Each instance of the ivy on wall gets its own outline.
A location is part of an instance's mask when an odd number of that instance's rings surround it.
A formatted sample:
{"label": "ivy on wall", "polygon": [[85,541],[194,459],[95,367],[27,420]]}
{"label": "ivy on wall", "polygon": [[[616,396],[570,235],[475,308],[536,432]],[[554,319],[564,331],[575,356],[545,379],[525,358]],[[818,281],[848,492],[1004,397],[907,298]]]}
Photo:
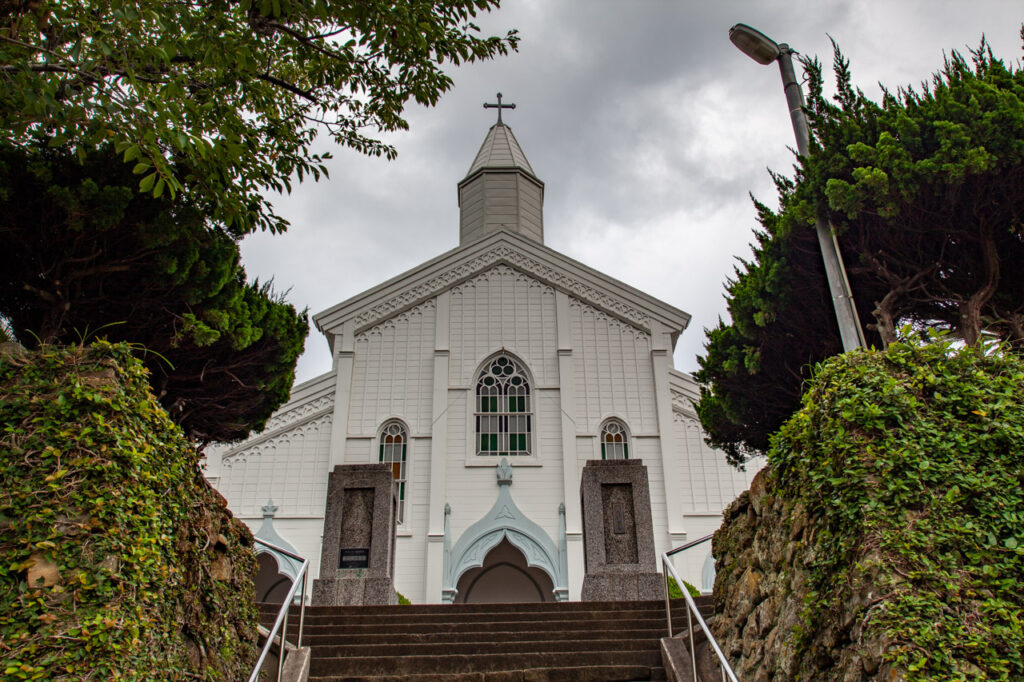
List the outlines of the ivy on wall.
{"label": "ivy on wall", "polygon": [[882,659],[905,680],[1024,680],[1024,359],[998,348],[956,348],[947,342],[920,345],[894,344],[885,352],[847,353],[819,365],[799,412],[774,436],[769,458],[771,496],[805,508],[813,528],[804,554],[809,575],[803,615],[795,633],[795,656],[809,660],[827,654],[829,645],[818,636],[856,601],[856,614],[848,616],[867,639],[885,642]]}
{"label": "ivy on wall", "polygon": [[150,393],[145,369],[126,346],[100,342],[88,347],[46,348],[30,353],[9,345],[0,349],[0,680],[244,680],[255,659],[256,621],[252,583],[256,568],[250,532],[227,511],[223,499],[203,480],[196,451]]}

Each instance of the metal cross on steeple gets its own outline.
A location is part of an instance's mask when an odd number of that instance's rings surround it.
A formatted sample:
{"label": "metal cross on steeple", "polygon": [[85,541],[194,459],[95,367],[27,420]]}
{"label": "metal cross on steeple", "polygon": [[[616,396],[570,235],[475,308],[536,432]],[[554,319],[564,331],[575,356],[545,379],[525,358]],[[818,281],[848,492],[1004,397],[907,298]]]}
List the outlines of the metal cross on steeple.
{"label": "metal cross on steeple", "polygon": [[498,104],[488,103],[484,103],[483,107],[486,109],[491,108],[498,108],[498,124],[502,124],[502,119],[501,110],[505,108],[512,109],[516,109],[516,104],[502,104],[502,93],[498,92],[497,95]]}

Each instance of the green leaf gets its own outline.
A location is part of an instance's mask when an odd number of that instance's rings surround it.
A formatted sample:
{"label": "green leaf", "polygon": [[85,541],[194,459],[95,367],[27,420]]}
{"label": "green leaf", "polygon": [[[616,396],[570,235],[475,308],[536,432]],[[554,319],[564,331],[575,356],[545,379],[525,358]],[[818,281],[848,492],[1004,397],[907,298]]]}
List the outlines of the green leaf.
{"label": "green leaf", "polygon": [[145,192],[149,192],[151,191],[158,176],[158,174],[154,172],[146,176],[140,181],[139,186],[140,191]]}

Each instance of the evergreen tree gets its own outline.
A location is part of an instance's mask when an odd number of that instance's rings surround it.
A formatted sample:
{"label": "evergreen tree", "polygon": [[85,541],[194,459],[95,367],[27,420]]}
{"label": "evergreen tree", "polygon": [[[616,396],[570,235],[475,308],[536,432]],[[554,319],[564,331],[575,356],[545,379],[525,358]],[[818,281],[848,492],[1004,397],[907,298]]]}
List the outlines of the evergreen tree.
{"label": "evergreen tree", "polygon": [[0,147],[0,282],[0,316],[7,318],[17,339],[30,347],[42,343],[77,343],[95,336],[132,342],[149,369],[154,393],[190,436],[198,440],[235,440],[262,426],[273,411],[288,398],[294,375],[294,366],[308,330],[305,312],[299,313],[273,293],[268,284],[248,283],[240,263],[238,246],[225,232],[209,229],[205,212],[186,201],[138,194],[135,178],[109,145],[81,161],[61,148],[40,148],[26,154],[21,148]]}
{"label": "evergreen tree", "polygon": [[842,350],[812,225],[819,214],[835,225],[861,322],[873,344],[884,345],[898,339],[899,329],[946,328],[974,345],[986,334],[1024,346],[1024,275],[1018,265],[1024,257],[1024,71],[1005,66],[983,42],[969,61],[954,51],[938,74],[920,88],[884,92],[880,105],[853,87],[848,63],[836,48],[834,68],[839,90],[833,102],[823,98],[821,67],[816,61],[805,62],[810,81],[808,108],[812,138],[812,155],[800,159],[795,182],[776,177],[780,200],[778,213],[758,205],[761,227],[753,262],[743,264],[727,287],[731,322],[709,331],[709,341],[697,375],[704,385],[698,409],[710,443],[725,450],[733,464],[766,449],[770,435],[797,409],[802,386],[814,364]]}

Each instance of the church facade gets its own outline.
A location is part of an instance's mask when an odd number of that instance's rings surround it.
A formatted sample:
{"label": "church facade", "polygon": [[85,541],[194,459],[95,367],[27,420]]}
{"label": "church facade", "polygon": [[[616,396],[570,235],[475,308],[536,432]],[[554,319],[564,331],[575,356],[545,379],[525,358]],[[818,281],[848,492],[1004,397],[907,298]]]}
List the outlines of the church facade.
{"label": "church facade", "polygon": [[[328,474],[337,464],[390,463],[399,500],[394,587],[415,603],[579,599],[585,571],[580,491],[581,473],[588,459],[641,459],[648,472],[655,547],[658,553],[716,530],[724,507],[748,487],[751,473],[738,472],[705,443],[693,405],[699,390],[692,377],[672,368],[672,349],[689,322],[688,314],[552,250],[543,243],[543,187],[514,136],[498,116],[459,188],[460,246],[313,317],[332,349],[333,367],[328,373],[299,385],[261,433],[235,445],[207,449],[207,474],[236,516],[311,559],[314,575],[320,563]],[[676,567],[689,582],[710,590],[709,544],[680,557]]]}

